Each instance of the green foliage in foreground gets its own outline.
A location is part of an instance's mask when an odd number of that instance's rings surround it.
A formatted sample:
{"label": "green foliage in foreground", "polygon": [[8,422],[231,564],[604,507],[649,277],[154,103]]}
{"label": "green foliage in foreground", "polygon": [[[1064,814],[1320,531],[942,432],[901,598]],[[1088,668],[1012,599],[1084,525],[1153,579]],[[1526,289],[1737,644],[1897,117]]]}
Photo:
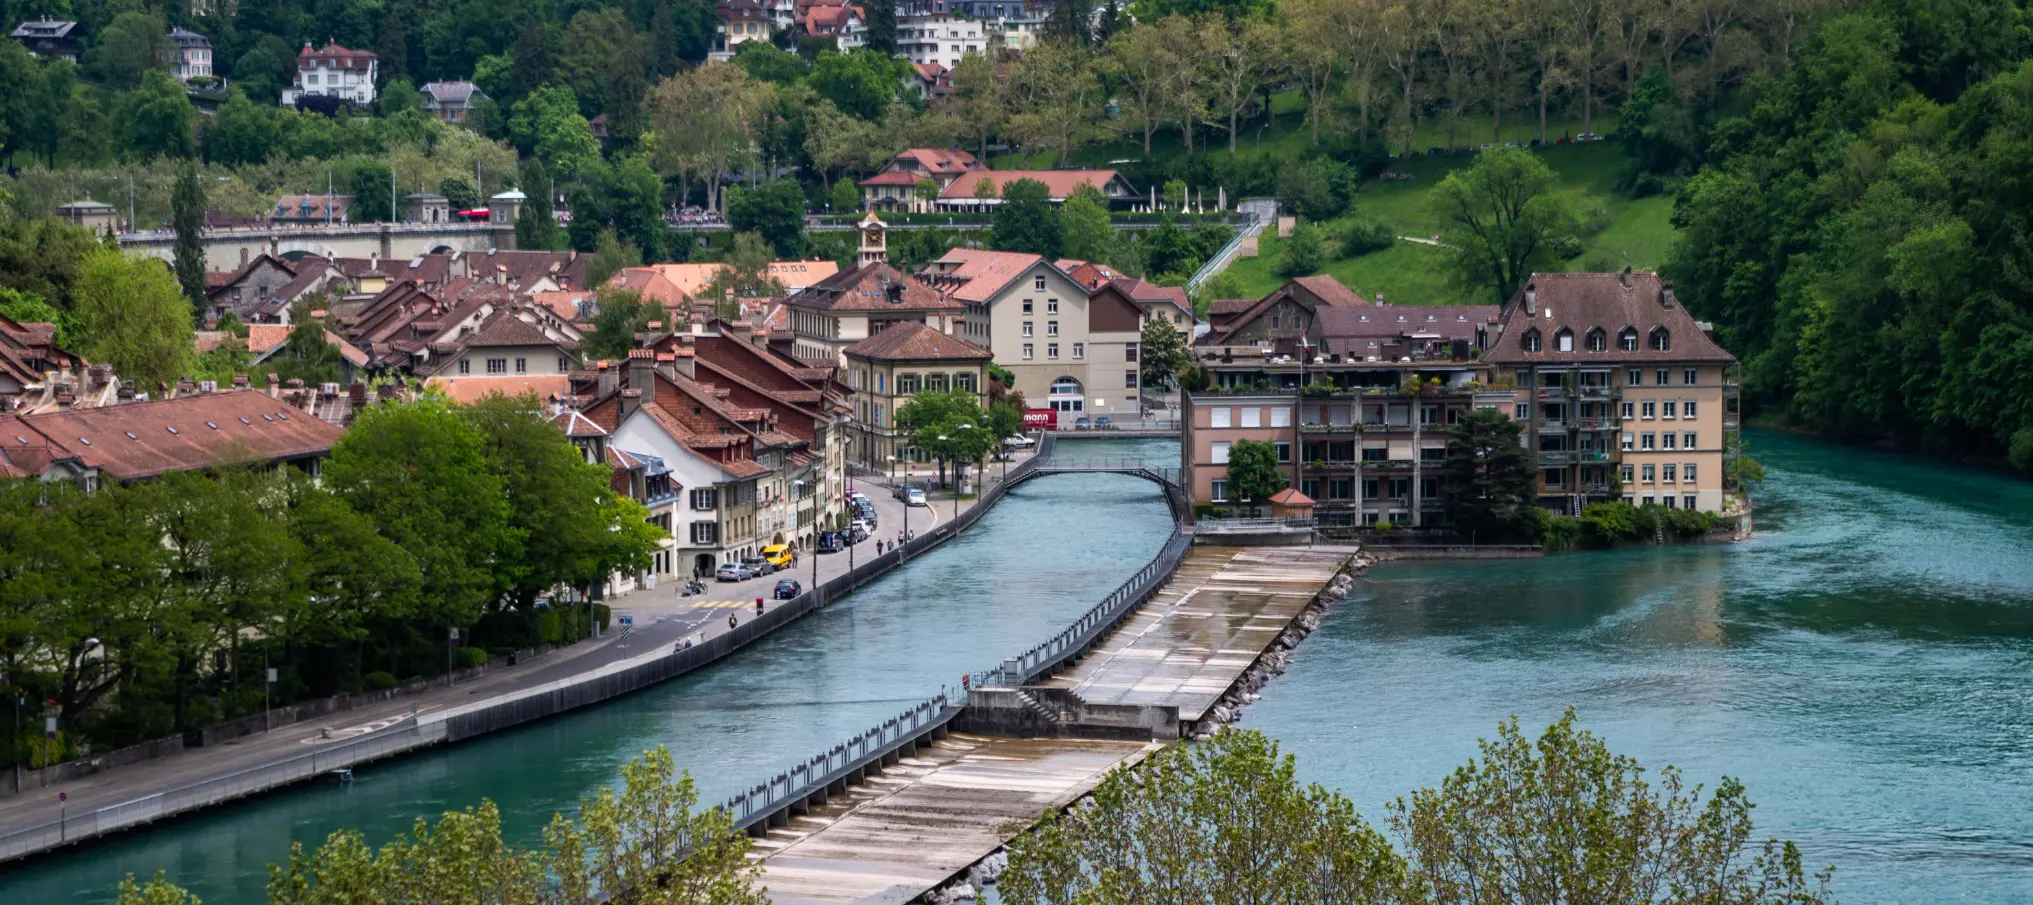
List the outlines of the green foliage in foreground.
{"label": "green foliage in foreground", "polygon": [[1087,802],[1064,813],[1047,812],[1037,829],[1013,842],[1000,893],[1010,905],[1127,905],[1134,903],[1363,903],[1367,905],[1502,905],[1545,902],[1697,903],[1744,905],[1815,905],[1833,901],[1827,871],[1809,877],[1795,846],[1772,839],[1753,846],[1752,806],[1741,783],[1725,777],[1711,793],[1688,787],[1672,766],[1652,774],[1577,725],[1572,709],[1536,739],[1526,738],[1515,717],[1439,785],[1392,802],[1388,822],[1396,847],[1337,792],[1297,782],[1294,760],[1260,732],[1227,730],[1209,741],[1167,748],[1139,767],[1112,772]]}

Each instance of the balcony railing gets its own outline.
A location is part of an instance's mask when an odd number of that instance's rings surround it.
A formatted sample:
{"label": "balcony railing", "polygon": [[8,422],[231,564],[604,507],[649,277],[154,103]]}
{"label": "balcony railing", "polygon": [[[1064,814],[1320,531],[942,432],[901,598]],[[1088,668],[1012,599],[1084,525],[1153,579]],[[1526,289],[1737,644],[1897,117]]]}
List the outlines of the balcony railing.
{"label": "balcony railing", "polygon": [[1586,398],[1607,398],[1615,394],[1615,388],[1608,386],[1581,386],[1576,391],[1576,395]]}
{"label": "balcony railing", "polygon": [[1361,463],[1364,468],[1369,470],[1389,472],[1400,471],[1411,471],[1416,463],[1412,460],[1384,459],[1386,460],[1366,460]]}
{"label": "balcony railing", "polygon": [[1611,485],[1606,482],[1587,482],[1580,485],[1582,491],[1592,495],[1605,495],[1611,492]]}
{"label": "balcony railing", "polygon": [[1360,428],[1354,424],[1342,424],[1338,425],[1326,424],[1301,424],[1300,429],[1301,433],[1309,434],[1316,433],[1360,433]]}
{"label": "balcony railing", "polygon": [[1542,427],[1552,429],[1565,429],[1570,426],[1570,422],[1563,418],[1547,417],[1542,419]]}
{"label": "balcony railing", "polygon": [[1586,417],[1573,420],[1573,427],[1582,430],[1609,430],[1615,427],[1612,419],[1597,417]]}
{"label": "balcony railing", "polygon": [[1607,463],[1610,459],[1609,452],[1600,450],[1584,450],[1576,453],[1576,461],[1583,463]]}
{"label": "balcony railing", "polygon": [[1540,465],[1563,465],[1575,463],[1576,453],[1572,451],[1542,451],[1538,452],[1538,460]]}

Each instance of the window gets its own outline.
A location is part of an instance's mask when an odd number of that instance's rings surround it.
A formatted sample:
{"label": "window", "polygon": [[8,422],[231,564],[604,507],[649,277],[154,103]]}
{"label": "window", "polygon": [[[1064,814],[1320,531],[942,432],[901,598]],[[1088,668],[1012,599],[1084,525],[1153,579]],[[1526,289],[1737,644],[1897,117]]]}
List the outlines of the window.
{"label": "window", "polygon": [[1021,358],[1025,360],[1030,360],[1034,358],[1034,345],[1030,343],[1023,343],[1021,350]]}
{"label": "window", "polygon": [[1520,421],[1526,421],[1530,419],[1531,413],[1531,403],[1517,403],[1514,407],[1514,419]]}
{"label": "window", "polygon": [[1034,336],[1034,323],[1030,321],[1024,321],[1021,327],[1021,336],[1027,338]]}
{"label": "window", "polygon": [[1621,448],[1626,451],[1634,449],[1634,433],[1626,432],[1621,435]]}
{"label": "window", "polygon": [[1655,418],[1656,413],[1656,403],[1651,400],[1646,400],[1641,403],[1642,418],[1647,420]]}
{"label": "window", "polygon": [[1231,428],[1231,411],[1229,407],[1222,406],[1210,408],[1210,426],[1214,428]]}
{"label": "window", "polygon": [[1671,509],[1675,508],[1675,496],[1668,494],[1661,497],[1660,501],[1664,508]]}
{"label": "window", "polygon": [[878,394],[887,394],[887,375],[881,372],[875,373],[876,383],[876,390]]}
{"label": "window", "polygon": [[914,395],[918,390],[919,382],[917,374],[905,374],[897,376],[898,395]]}
{"label": "window", "polygon": [[709,511],[717,508],[717,489],[710,488],[695,489],[690,492],[690,508],[703,511]]}
{"label": "window", "polygon": [[1668,463],[1661,466],[1661,479],[1662,483],[1676,483],[1676,465]]}
{"label": "window", "polygon": [[690,541],[695,545],[711,545],[718,543],[718,525],[711,521],[696,521],[690,524]]}
{"label": "window", "polygon": [[1227,481],[1224,479],[1214,479],[1211,484],[1211,500],[1215,502],[1225,502],[1227,499]]}
{"label": "window", "polygon": [[1072,346],[1072,358],[1077,359],[1084,359],[1084,343],[1074,343]]}
{"label": "window", "polygon": [[1059,301],[1054,298],[1052,299],[1047,299],[1046,305],[1048,314],[1055,314],[1059,313]]}
{"label": "window", "polygon": [[1523,351],[1535,353],[1541,351],[1541,337],[1537,328],[1531,328],[1526,331],[1521,340]]}
{"label": "window", "polygon": [[1619,346],[1622,351],[1638,351],[1638,339],[1635,329],[1627,327],[1619,334]]}
{"label": "window", "polygon": [[1292,450],[1290,442],[1278,442],[1273,445],[1275,445],[1277,460],[1280,463],[1289,464],[1292,460]]}
{"label": "window", "polygon": [[1640,448],[1644,450],[1651,450],[1656,448],[1655,439],[1655,434],[1651,432],[1645,432],[1640,435]]}
{"label": "window", "polygon": [[885,406],[879,403],[873,406],[873,426],[880,427],[884,426]]}
{"label": "window", "polygon": [[527,359],[519,357],[515,359],[515,373],[520,374],[527,374]]}
{"label": "window", "polygon": [[505,374],[507,369],[507,359],[486,359],[486,372],[489,374]]}
{"label": "window", "polygon": [[1022,309],[1021,313],[1024,315],[1031,315],[1033,312],[1033,301],[1029,299],[1025,299],[1022,303]]}
{"label": "window", "polygon": [[1651,332],[1650,347],[1656,351],[1670,351],[1671,347],[1670,332],[1663,327],[1657,327]]}
{"label": "window", "polygon": [[1643,385],[1643,368],[1628,368],[1627,375],[1626,385],[1634,387]]}
{"label": "window", "polygon": [[1665,386],[1669,384],[1670,369],[1662,367],[1656,370],[1656,384],[1660,386]]}
{"label": "window", "polygon": [[1591,352],[1604,352],[1607,348],[1607,341],[1606,334],[1599,327],[1590,329],[1586,336],[1587,350]]}
{"label": "window", "polygon": [[1257,407],[1241,407],[1240,412],[1241,428],[1260,428],[1262,424],[1262,409]]}
{"label": "window", "polygon": [[1138,372],[1135,370],[1127,370],[1125,373],[1125,388],[1134,389],[1138,387]]}
{"label": "window", "polygon": [[1699,372],[1697,368],[1690,367],[1683,370],[1683,385],[1693,386],[1698,384],[1699,376]]}
{"label": "window", "polygon": [[1059,335],[1059,322],[1055,320],[1047,322],[1047,336],[1053,336],[1055,337]]}
{"label": "window", "polygon": [[1556,347],[1559,352],[1570,352],[1574,350],[1574,339],[1572,331],[1566,328],[1563,328],[1556,333]]}
{"label": "window", "polygon": [[1220,441],[1211,443],[1211,461],[1215,464],[1226,464],[1229,460],[1229,454],[1232,443],[1225,441]]}
{"label": "window", "polygon": [[1633,420],[1635,417],[1635,403],[1630,401],[1625,401],[1620,404],[1621,418],[1624,420]]}
{"label": "window", "polygon": [[1318,478],[1303,478],[1300,487],[1302,493],[1312,499],[1320,499],[1320,483]]}
{"label": "window", "polygon": [[[1684,508],[1691,510],[1697,509],[1697,499],[1695,495],[1690,494],[1683,496],[1683,504]],[[1687,480],[1691,481],[1691,477]]]}
{"label": "window", "polygon": [[1270,426],[1274,428],[1287,428],[1291,426],[1291,409],[1283,406],[1270,409],[1271,420]]}
{"label": "window", "polygon": [[1050,360],[1056,360],[1059,356],[1059,344],[1050,342],[1047,346],[1047,358]]}
{"label": "window", "polygon": [[1621,467],[1621,479],[1622,483],[1627,484],[1633,483],[1634,479],[1635,466],[1631,464],[1623,464]]}
{"label": "window", "polygon": [[1651,483],[1655,482],[1656,472],[1656,466],[1652,464],[1644,464],[1641,469],[1642,479],[1643,483]]}
{"label": "window", "polygon": [[1124,347],[1124,360],[1127,362],[1134,362],[1138,361],[1138,348],[1136,343],[1126,343]]}
{"label": "window", "polygon": [[957,372],[952,375],[952,381],[954,389],[972,392],[976,391],[976,375],[972,373]]}
{"label": "window", "polygon": [[1043,275],[1037,275],[1034,279],[1034,289],[1038,291],[1042,291],[1046,289],[1046,277]]}
{"label": "window", "polygon": [[1696,434],[1692,432],[1687,432],[1682,435],[1682,449],[1692,450],[1697,448]]}
{"label": "window", "polygon": [[1696,417],[1696,400],[1683,400],[1682,410],[1684,418],[1692,419]]}
{"label": "window", "polygon": [[562,356],[557,359],[557,369],[560,373],[564,373],[570,370],[568,359]]}
{"label": "window", "polygon": [[[1696,463],[1684,463],[1681,468],[1682,483],[1692,484],[1696,482],[1697,468]],[[1691,503],[1688,508],[1694,508]]]}
{"label": "window", "polygon": [[458,363],[458,374],[463,375],[470,374],[470,360],[461,359]]}
{"label": "window", "polygon": [[1675,400],[1666,400],[1661,403],[1661,416],[1665,419],[1674,419],[1676,416],[1677,404]]}
{"label": "window", "polygon": [[1661,435],[1662,448],[1669,450],[1675,449],[1676,439],[1676,435],[1671,432],[1666,432]]}

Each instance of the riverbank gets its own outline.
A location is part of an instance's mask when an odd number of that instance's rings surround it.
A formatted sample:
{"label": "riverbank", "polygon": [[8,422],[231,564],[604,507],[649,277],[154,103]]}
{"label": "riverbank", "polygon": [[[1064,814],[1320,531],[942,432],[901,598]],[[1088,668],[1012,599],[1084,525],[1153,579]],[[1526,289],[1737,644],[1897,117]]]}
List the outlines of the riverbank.
{"label": "riverbank", "polygon": [[667,618],[628,628],[604,644],[582,645],[532,663],[494,669],[478,681],[425,686],[413,694],[346,711],[345,726],[304,727],[234,739],[214,748],[185,750],[162,744],[157,756],[91,775],[66,777],[0,804],[0,862],[13,860],[320,778],[343,782],[353,767],[444,743],[463,741],[610,700],[698,670],[824,607],[911,558],[924,554],[972,525],[1053,450],[1054,440],[1048,434],[1033,455],[1003,474],[985,475],[992,485],[952,519],[926,529],[900,548],[861,560],[835,555],[819,562],[834,574],[790,601],[769,601],[759,609],[689,609],[682,618]]}

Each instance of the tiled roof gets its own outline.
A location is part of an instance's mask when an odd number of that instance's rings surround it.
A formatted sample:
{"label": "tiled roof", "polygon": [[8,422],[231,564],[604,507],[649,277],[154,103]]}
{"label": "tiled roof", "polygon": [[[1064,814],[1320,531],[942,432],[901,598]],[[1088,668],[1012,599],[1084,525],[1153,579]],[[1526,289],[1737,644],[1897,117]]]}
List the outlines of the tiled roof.
{"label": "tiled roof", "polygon": [[1212,316],[1240,314],[1246,311],[1257,303],[1257,299],[1240,298],[1242,299],[1219,299],[1211,301],[1209,308],[1209,315]]}
{"label": "tiled roof", "polygon": [[1290,281],[1303,288],[1327,304],[1339,307],[1355,307],[1369,304],[1360,294],[1349,288],[1330,275],[1321,274],[1295,278]]}
{"label": "tiled roof", "polygon": [[859,181],[858,185],[865,186],[891,186],[914,187],[920,179],[929,178],[922,174],[901,170],[892,170],[878,173]]}
{"label": "tiled roof", "polygon": [[1027,253],[992,251],[955,247],[940,257],[939,262],[957,262],[958,266],[943,275],[966,280],[950,293],[955,298],[967,302],[986,303],[1019,276],[1045,260],[1041,256]]}
{"label": "tiled roof", "polygon": [[543,375],[534,376],[431,377],[426,382],[426,387],[442,391],[451,401],[463,405],[471,405],[497,394],[512,397],[533,393],[542,401],[571,395],[569,375]]}
{"label": "tiled roof", "polygon": [[935,173],[957,173],[980,167],[974,155],[967,151],[958,149],[912,148],[898,153],[897,158],[914,160],[926,169]]}
{"label": "tiled roof", "polygon": [[[122,481],[231,463],[275,461],[327,453],[340,435],[340,429],[258,392],[243,390],[180,396],[170,399],[92,408],[77,408],[21,417],[18,424],[40,435],[49,446]],[[38,441],[27,433],[0,431],[0,442],[12,446],[36,445]]]}
{"label": "tiled roof", "polygon": [[[1557,363],[1614,364],[1627,361],[1694,362],[1735,362],[1734,356],[1714,343],[1674,297],[1672,284],[1661,280],[1656,273],[1625,271],[1621,273],[1535,273],[1503,309],[1500,332],[1484,356],[1498,363]],[[1606,333],[1607,351],[1587,352],[1586,335],[1597,327]],[[1635,330],[1638,348],[1634,351],[1621,350],[1619,336],[1627,328]],[[1560,352],[1556,334],[1564,328],[1573,331],[1572,350]],[[1526,351],[1523,338],[1534,328],[1541,334],[1540,351]],[[1653,332],[1667,330],[1668,350],[1653,349]]]}
{"label": "tiled roof", "polygon": [[477,86],[469,81],[436,81],[424,85],[419,91],[429,95],[439,103],[467,103],[478,90]]}
{"label": "tiled roof", "polygon": [[1083,184],[1090,185],[1097,190],[1105,192],[1107,185],[1118,177],[1117,170],[992,170],[974,169],[959,175],[941,193],[940,198],[952,200],[973,200],[975,187],[982,179],[992,179],[999,192],[1015,181],[1027,179],[1044,184],[1051,199],[1063,199],[1069,197]]}
{"label": "tiled roof", "polygon": [[576,410],[569,409],[559,413],[550,419],[551,423],[556,426],[570,438],[606,436],[608,432]]}
{"label": "tiled roof", "polygon": [[914,360],[961,360],[984,361],[993,357],[989,351],[920,323],[906,323],[889,326],[869,338],[847,348],[846,353],[850,356],[889,361]]}
{"label": "tiled roof", "polygon": [[932,287],[884,262],[876,262],[831,276],[790,297],[788,304],[806,309],[845,311],[900,310],[934,310],[959,309],[963,307]]}
{"label": "tiled roof", "polygon": [[563,347],[567,345],[549,337],[541,329],[520,319],[509,312],[503,311],[497,314],[473,336],[463,344],[469,348],[534,346],[554,346]]}

